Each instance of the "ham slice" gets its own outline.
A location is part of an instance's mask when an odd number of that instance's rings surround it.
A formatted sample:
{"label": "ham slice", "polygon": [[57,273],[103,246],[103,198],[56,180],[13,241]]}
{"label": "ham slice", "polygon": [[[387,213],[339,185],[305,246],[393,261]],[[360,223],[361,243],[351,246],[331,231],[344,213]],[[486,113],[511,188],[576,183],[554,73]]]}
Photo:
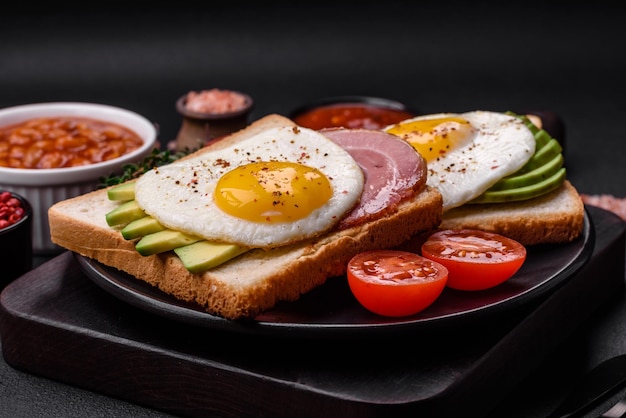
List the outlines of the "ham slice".
{"label": "ham slice", "polygon": [[319,131],[324,135],[335,142],[351,154],[363,171],[365,178],[364,191],[359,203],[339,224],[338,228],[343,229],[355,226],[395,211],[399,203],[421,191],[425,187],[426,179],[426,164],[423,158],[411,145],[397,137],[379,130],[334,128]]}

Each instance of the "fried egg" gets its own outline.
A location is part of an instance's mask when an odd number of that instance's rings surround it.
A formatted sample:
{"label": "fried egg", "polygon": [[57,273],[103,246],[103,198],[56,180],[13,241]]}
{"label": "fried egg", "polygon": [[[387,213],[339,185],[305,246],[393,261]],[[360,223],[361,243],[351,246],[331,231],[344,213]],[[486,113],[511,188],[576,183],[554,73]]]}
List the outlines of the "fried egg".
{"label": "fried egg", "polygon": [[264,131],[231,145],[150,170],[137,180],[135,188],[135,200],[144,211],[155,218],[165,227],[201,237],[207,240],[236,244],[253,248],[272,248],[320,235],[334,226],[359,200],[363,190],[364,178],[363,172],[349,153],[317,131],[296,127],[276,127]]}
{"label": "fried egg", "polygon": [[535,140],[533,134],[518,118],[497,112],[483,111],[474,111],[463,113],[442,113],[415,117],[384,128],[386,132],[399,136],[414,146],[426,160],[428,171],[427,184],[438,189],[442,193],[444,211],[460,206],[479,196],[500,179],[519,170],[531,157],[535,150]]}

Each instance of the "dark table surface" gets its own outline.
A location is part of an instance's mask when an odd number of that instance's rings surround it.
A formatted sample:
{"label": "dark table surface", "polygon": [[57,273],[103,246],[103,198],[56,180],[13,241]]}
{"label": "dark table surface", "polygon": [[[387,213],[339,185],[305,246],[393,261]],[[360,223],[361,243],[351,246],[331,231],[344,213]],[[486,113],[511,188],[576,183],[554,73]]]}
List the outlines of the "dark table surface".
{"label": "dark table surface", "polygon": [[[625,7],[595,2],[594,6],[557,6],[540,2],[517,3],[503,8],[494,2],[407,5],[389,0],[383,4],[318,2],[314,5],[285,5],[275,1],[246,7],[220,2],[207,8],[119,10],[113,8],[89,11],[53,9],[21,10],[0,13],[0,107],[47,101],[87,101],[117,105],[139,112],[159,125],[162,143],[174,138],[182,122],[174,107],[176,99],[188,91],[216,87],[247,91],[256,101],[253,119],[273,112],[285,114],[304,102],[322,97],[355,94],[385,97],[402,101],[424,113],[477,110],[550,110],[559,114],[565,125],[565,155],[569,179],[581,193],[626,196],[626,137],[624,127],[626,80],[626,57],[623,46]],[[614,355],[626,352],[626,300],[619,294],[588,321],[527,380],[495,410],[493,416],[527,416],[552,395],[548,386],[572,369],[585,370]],[[0,415],[9,410],[12,416],[103,416],[154,417],[167,415],[154,410],[13,369],[0,360]],[[512,401],[523,405],[511,409]]]}

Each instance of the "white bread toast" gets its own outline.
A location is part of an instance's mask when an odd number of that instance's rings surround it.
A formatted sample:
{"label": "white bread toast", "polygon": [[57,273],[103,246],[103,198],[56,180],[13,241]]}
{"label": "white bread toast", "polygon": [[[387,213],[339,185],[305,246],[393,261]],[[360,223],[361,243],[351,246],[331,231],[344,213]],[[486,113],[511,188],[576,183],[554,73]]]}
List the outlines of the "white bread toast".
{"label": "white bread toast", "polygon": [[[330,232],[318,238],[271,250],[252,250],[218,267],[201,274],[191,274],[172,251],[144,257],[135,250],[136,240],[126,241],[118,229],[109,227],[104,216],[119,204],[109,200],[105,188],[57,203],[49,209],[51,241],[69,250],[125,272],[149,283],[181,300],[197,303],[209,313],[230,319],[253,318],[260,313],[273,307],[280,301],[295,301],[303,294],[324,283],[327,278],[344,274],[347,263],[352,256],[365,250],[396,247],[417,234],[436,229],[440,225],[442,214],[442,197],[436,189],[426,187],[423,191],[400,204],[396,211],[382,218],[348,229]],[[295,125],[290,120],[278,115],[268,115],[240,131],[197,152],[206,152],[214,147],[222,147],[271,127]]]}
{"label": "white bread toast", "polygon": [[541,244],[570,242],[581,234],[584,224],[584,204],[582,198],[572,184],[566,180],[559,188],[547,194],[532,199],[516,202],[485,204],[466,204],[460,207],[452,209],[444,213],[440,229],[460,229],[464,228],[485,230],[507,236],[527,246]]}

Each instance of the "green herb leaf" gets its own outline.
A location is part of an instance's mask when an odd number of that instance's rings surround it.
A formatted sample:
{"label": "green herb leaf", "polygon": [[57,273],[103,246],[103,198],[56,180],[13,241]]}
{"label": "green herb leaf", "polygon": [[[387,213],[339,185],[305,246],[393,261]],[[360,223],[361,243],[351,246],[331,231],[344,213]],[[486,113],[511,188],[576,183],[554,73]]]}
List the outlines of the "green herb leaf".
{"label": "green herb leaf", "polygon": [[169,164],[193,152],[193,150],[179,151],[175,152],[168,150],[161,150],[157,148],[154,148],[151,153],[138,163],[128,164],[122,166],[120,175],[114,173],[106,177],[101,177],[99,180],[100,183],[98,188],[103,188],[122,183],[140,176],[153,168]]}

